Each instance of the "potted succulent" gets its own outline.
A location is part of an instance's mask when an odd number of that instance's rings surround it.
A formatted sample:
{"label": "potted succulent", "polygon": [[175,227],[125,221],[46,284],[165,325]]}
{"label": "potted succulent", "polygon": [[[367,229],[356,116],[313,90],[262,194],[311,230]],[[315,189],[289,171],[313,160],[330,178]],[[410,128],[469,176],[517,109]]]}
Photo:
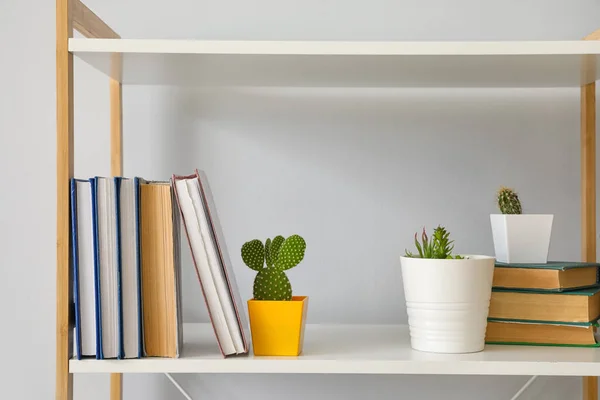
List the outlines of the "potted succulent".
{"label": "potted succulent", "polygon": [[297,266],[303,259],[306,247],[305,239],[298,235],[292,235],[285,239],[281,236],[277,236],[272,240],[267,238],[264,244],[257,239],[245,243],[241,249],[241,255],[244,262],[248,267],[258,272],[254,280],[253,293],[253,298],[247,301],[254,354],[258,356],[297,356],[302,352],[308,301],[308,296],[293,296],[290,282],[284,271]]}
{"label": "potted succulent", "polygon": [[505,263],[547,263],[553,219],[553,214],[522,214],[522,207],[517,193],[509,188],[501,187],[497,193],[497,204],[502,214],[494,214],[490,215],[495,254],[497,261]]}
{"label": "potted succulent", "polygon": [[494,257],[478,255],[453,255],[454,245],[449,233],[443,226],[437,226],[430,240],[424,228],[419,241],[417,232],[414,239],[418,254],[414,254],[408,251],[400,257],[404,290],[409,324],[411,347],[416,350],[438,353],[469,353],[481,351],[484,347],[494,268]]}

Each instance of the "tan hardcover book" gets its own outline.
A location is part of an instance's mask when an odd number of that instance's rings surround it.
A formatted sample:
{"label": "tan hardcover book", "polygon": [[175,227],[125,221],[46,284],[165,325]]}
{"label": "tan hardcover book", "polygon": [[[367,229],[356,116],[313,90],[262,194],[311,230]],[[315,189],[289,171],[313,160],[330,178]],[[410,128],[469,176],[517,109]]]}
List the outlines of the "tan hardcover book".
{"label": "tan hardcover book", "polygon": [[543,345],[566,346],[583,346],[598,347],[596,339],[597,325],[595,322],[576,324],[552,323],[541,323],[522,321],[509,321],[489,320],[486,332],[486,342],[492,344],[519,344],[528,345],[532,344]]}
{"label": "tan hardcover book", "polygon": [[507,264],[497,262],[494,274],[493,286],[500,288],[509,288],[554,291],[563,291],[588,287],[596,285],[598,281],[598,270],[599,264],[595,263],[553,261],[541,264]]}
{"label": "tan hardcover book", "polygon": [[147,182],[142,181],[139,186],[140,196],[140,237],[141,259],[143,324],[145,356],[166,357],[175,358],[179,356],[182,343],[180,263],[179,250],[179,216],[170,182]]}
{"label": "tan hardcover book", "polygon": [[489,318],[538,321],[585,322],[595,321],[600,315],[600,288],[595,287],[576,291],[562,292],[536,292],[501,289],[493,289],[490,303]]}

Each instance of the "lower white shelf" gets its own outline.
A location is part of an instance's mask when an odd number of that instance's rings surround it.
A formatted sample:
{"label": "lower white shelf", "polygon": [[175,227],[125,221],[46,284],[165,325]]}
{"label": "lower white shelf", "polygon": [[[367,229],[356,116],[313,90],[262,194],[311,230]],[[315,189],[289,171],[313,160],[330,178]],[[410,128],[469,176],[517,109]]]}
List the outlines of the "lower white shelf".
{"label": "lower white shelf", "polygon": [[251,355],[223,359],[219,352],[212,329],[209,324],[184,324],[184,347],[182,356],[177,359],[151,358],[124,360],[70,360],[69,367],[71,373],[268,373],[329,374],[412,374],[435,375],[536,375],[559,376],[600,376],[600,349],[590,348],[576,348],[488,345],[482,353],[451,355],[425,353],[412,350],[409,344],[408,327],[401,325],[307,325],[303,355],[296,357],[255,357]]}

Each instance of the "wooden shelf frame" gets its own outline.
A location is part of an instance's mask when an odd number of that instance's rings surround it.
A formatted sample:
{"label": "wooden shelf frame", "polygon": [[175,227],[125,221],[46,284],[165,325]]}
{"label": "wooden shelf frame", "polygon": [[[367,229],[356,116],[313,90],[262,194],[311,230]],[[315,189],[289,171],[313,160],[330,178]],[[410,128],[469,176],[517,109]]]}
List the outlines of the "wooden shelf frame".
{"label": "wooden shelf frame", "polygon": [[[580,125],[581,129],[580,145],[581,149],[581,223],[582,261],[595,262],[596,258],[596,83],[591,83],[581,87]],[[598,377],[583,377],[583,400],[598,400]],[[587,36],[584,40],[600,40],[600,29]]]}
{"label": "wooden shelf frame", "polygon": [[[56,53],[57,117],[57,207],[56,322],[56,400],[73,400],[73,382],[69,367],[73,346],[73,316],[71,312],[72,298],[70,215],[69,181],[74,176],[73,83],[73,54],[69,50],[69,39],[73,37],[73,31],[77,30],[88,38],[120,39],[119,35],[107,24],[79,0],[56,0]],[[591,83],[581,87],[581,199],[582,261],[596,261],[596,83]],[[114,70],[109,79],[110,99],[111,175],[123,175],[122,106],[122,87],[117,75],[121,67],[120,57],[117,53],[111,61],[111,66]],[[583,377],[583,400],[597,400],[598,382],[596,377]],[[111,374],[110,400],[122,400],[122,374]],[[600,40],[600,29],[587,36],[584,40]]]}
{"label": "wooden shelf frame", "polygon": [[[72,269],[70,229],[69,225],[70,217],[69,181],[74,175],[74,131],[73,56],[68,49],[68,40],[73,37],[74,28],[88,38],[100,38],[121,39],[118,35],[92,11],[79,0],[56,0],[56,45],[57,121],[57,270],[56,329],[56,400],[73,400],[73,379],[68,367],[69,360],[72,356],[73,342],[73,318],[71,314],[72,294]],[[122,87],[119,81],[110,78],[110,103],[111,175],[123,175],[122,140]],[[122,400],[122,374],[110,374],[110,400]],[[114,66],[118,68],[118,58]]]}

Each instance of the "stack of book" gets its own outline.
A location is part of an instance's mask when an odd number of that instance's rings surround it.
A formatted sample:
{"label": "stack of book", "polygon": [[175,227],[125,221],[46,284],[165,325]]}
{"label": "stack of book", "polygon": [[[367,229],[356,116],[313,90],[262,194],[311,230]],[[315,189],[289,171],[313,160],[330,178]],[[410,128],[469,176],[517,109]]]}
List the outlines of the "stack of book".
{"label": "stack of book", "polygon": [[600,313],[599,263],[565,262],[549,262],[545,264],[506,264],[497,262],[494,274],[493,285],[486,336],[486,342],[490,344],[513,344],[599,347],[596,335]]}
{"label": "stack of book", "polygon": [[176,358],[181,354],[183,340],[181,307],[180,220],[183,215],[184,227],[218,341],[224,355],[248,353],[248,347],[241,304],[206,179],[197,172],[193,176],[174,176],[170,181],[147,181],[141,178],[108,177],[95,177],[87,180],[75,179],[71,180],[71,212],[75,330],[74,350],[76,357],[115,358],[165,357]]}

